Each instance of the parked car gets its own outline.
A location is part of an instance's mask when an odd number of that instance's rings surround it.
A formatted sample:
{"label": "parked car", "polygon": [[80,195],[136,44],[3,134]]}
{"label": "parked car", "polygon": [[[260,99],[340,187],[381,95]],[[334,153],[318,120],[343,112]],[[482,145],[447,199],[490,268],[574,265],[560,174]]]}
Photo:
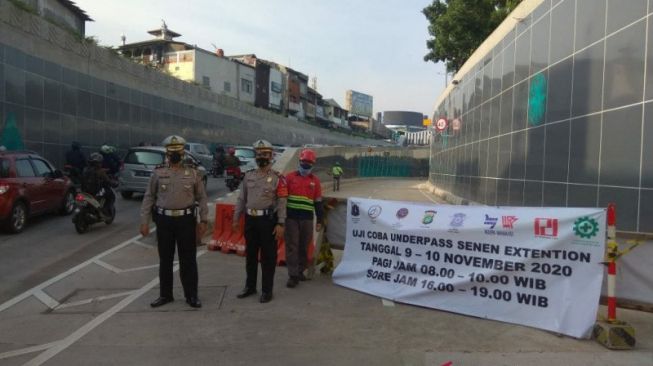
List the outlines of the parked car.
{"label": "parked car", "polygon": [[[145,193],[151,175],[154,169],[165,162],[165,147],[134,147],[129,149],[125,156],[119,175],[119,190],[123,198],[127,199],[132,197],[133,193]],[[197,166],[198,170],[201,174],[205,187],[207,183],[207,172],[205,167],[200,164],[200,162],[192,153],[186,152],[185,157],[188,163]]]}
{"label": "parked car", "polygon": [[200,161],[204,168],[208,169],[207,170],[212,168],[213,155],[212,154],[205,144],[199,143],[185,143],[185,150],[189,152],[196,158]]}
{"label": "parked car", "polygon": [[8,231],[15,233],[23,231],[26,226],[28,218],[34,216],[46,213],[55,212],[65,215],[72,213],[75,207],[75,191],[71,181],[59,170],[55,169],[51,163],[33,151],[5,151],[0,153],[0,219]]}

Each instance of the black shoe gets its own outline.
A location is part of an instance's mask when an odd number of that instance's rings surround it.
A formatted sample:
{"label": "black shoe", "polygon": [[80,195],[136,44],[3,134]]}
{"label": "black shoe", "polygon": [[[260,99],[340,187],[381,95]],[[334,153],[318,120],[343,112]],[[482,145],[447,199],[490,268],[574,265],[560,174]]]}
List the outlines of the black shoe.
{"label": "black shoe", "polygon": [[300,273],[298,277],[296,278],[300,281],[306,281],[308,280],[303,273]]}
{"label": "black shoe", "polygon": [[160,297],[158,298],[149,305],[153,308],[159,307],[166,304],[174,301],[174,298],[170,297]]}
{"label": "black shoe", "polygon": [[298,284],[298,279],[294,277],[290,277],[287,282],[286,285],[288,288],[295,288]]}
{"label": "black shoe", "polygon": [[195,308],[201,308],[202,306],[202,305],[198,297],[191,297],[186,299],[186,303],[192,307]]}
{"label": "black shoe", "polygon": [[261,302],[259,303],[266,303],[271,301],[273,296],[272,297],[272,293],[269,293],[263,292],[260,297],[259,301]]}
{"label": "black shoe", "polygon": [[241,299],[247,297],[256,293],[256,289],[248,288],[250,287],[245,287],[237,296],[237,298]]}

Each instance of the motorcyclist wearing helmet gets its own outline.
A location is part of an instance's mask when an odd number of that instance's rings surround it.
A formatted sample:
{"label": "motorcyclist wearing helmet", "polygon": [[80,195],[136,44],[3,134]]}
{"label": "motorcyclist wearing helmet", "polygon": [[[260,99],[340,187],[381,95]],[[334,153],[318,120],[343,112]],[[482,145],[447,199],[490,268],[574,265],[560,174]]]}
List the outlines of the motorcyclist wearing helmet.
{"label": "motorcyclist wearing helmet", "polygon": [[102,166],[107,172],[111,176],[116,176],[119,171],[121,162],[113,147],[105,144],[101,146],[100,151],[101,156],[102,155],[103,159]]}
{"label": "motorcyclist wearing helmet", "polygon": [[273,151],[272,145],[268,141],[258,140],[253,144],[256,154],[256,161],[259,168],[246,172],[237,202],[233,218],[233,230],[240,232],[239,222],[241,214],[245,214],[245,223],[244,232],[246,243],[246,282],[245,287],[236,297],[243,298],[256,293],[256,287],[258,267],[258,254],[260,248],[260,258],[262,273],[262,293],[259,300],[262,304],[272,300],[273,283],[277,257],[277,241],[283,238],[286,215],[287,186],[283,175],[271,169],[270,165]]}
{"label": "motorcyclist wearing helmet", "polygon": [[224,158],[224,164],[225,168],[233,168],[240,167],[241,163],[240,159],[235,155],[235,148],[231,147],[228,150],[228,154],[229,155]]}
{"label": "motorcyclist wearing helmet", "polygon": [[115,202],[115,195],[111,188],[117,186],[117,182],[111,179],[107,174],[105,170],[102,166],[103,162],[103,158],[101,154],[97,153],[92,153],[88,162],[88,167],[84,170],[81,187],[83,191],[95,197],[97,197],[104,188],[104,204],[102,208],[104,214],[108,216],[110,213],[110,209]]}
{"label": "motorcyclist wearing helmet", "polygon": [[312,240],[313,232],[313,219],[317,218],[316,230],[320,232],[323,220],[322,194],[320,180],[316,175],[312,174],[313,167],[316,162],[316,153],[310,149],[305,149],[300,153],[298,170],[287,174],[286,179],[288,186],[287,217],[286,221],[285,234],[286,263],[289,277],[286,286],[290,288],[296,287],[300,281],[307,280],[303,273],[307,266],[307,249]]}
{"label": "motorcyclist wearing helmet", "polygon": [[[197,309],[202,306],[198,296],[198,271],[196,257],[196,239],[203,236],[207,228],[208,213],[207,198],[202,175],[193,167],[183,163],[185,139],[175,134],[166,138],[163,142],[166,150],[167,164],[156,168],[151,176],[141,207],[141,222],[140,233],[144,236],[149,235],[149,225],[152,217],[157,227],[156,232],[160,262],[159,268],[160,296],[150,306],[158,307],[173,301],[173,264],[176,247],[179,255],[181,281],[187,304]],[[196,214],[199,210],[200,222],[198,226]]]}
{"label": "motorcyclist wearing helmet", "polygon": [[86,166],[87,162],[86,158],[81,150],[81,144],[74,140],[71,144],[71,149],[66,152],[65,157],[66,164],[77,170],[81,174]]}

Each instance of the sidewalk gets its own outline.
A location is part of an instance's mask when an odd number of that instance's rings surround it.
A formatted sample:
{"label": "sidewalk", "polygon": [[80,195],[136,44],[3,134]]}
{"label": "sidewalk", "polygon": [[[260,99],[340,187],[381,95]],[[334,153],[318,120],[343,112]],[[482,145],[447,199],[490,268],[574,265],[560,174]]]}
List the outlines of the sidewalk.
{"label": "sidewalk", "polygon": [[[285,288],[286,268],[277,267],[273,302],[260,305],[257,295],[242,300],[235,297],[245,283],[244,257],[198,249],[202,308],[196,311],[185,304],[177,273],[175,276],[175,302],[153,310],[148,303],[158,296],[155,239],[151,236],[127,241],[113,251],[99,256],[70,274],[31,292],[29,296],[0,312],[0,365],[21,365],[35,358],[35,364],[58,365],[347,365],[442,365],[451,360],[453,365],[653,365],[653,314],[620,309],[619,316],[636,328],[638,345],[633,351],[610,351],[593,341],[562,337],[537,329],[390,302],[334,285],[329,276],[319,275],[293,289]],[[386,180],[342,185],[338,197],[359,196],[405,200],[417,200],[422,194],[410,188],[420,182]]]}

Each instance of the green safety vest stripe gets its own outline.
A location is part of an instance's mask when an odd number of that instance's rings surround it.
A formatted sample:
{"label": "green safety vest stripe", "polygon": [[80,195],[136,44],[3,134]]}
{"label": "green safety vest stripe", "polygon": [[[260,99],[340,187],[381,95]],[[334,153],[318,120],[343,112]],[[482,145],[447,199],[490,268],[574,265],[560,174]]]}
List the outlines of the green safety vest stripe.
{"label": "green safety vest stripe", "polygon": [[287,208],[295,209],[300,210],[304,210],[313,212],[315,207],[302,204],[298,204],[289,202],[287,204]]}

